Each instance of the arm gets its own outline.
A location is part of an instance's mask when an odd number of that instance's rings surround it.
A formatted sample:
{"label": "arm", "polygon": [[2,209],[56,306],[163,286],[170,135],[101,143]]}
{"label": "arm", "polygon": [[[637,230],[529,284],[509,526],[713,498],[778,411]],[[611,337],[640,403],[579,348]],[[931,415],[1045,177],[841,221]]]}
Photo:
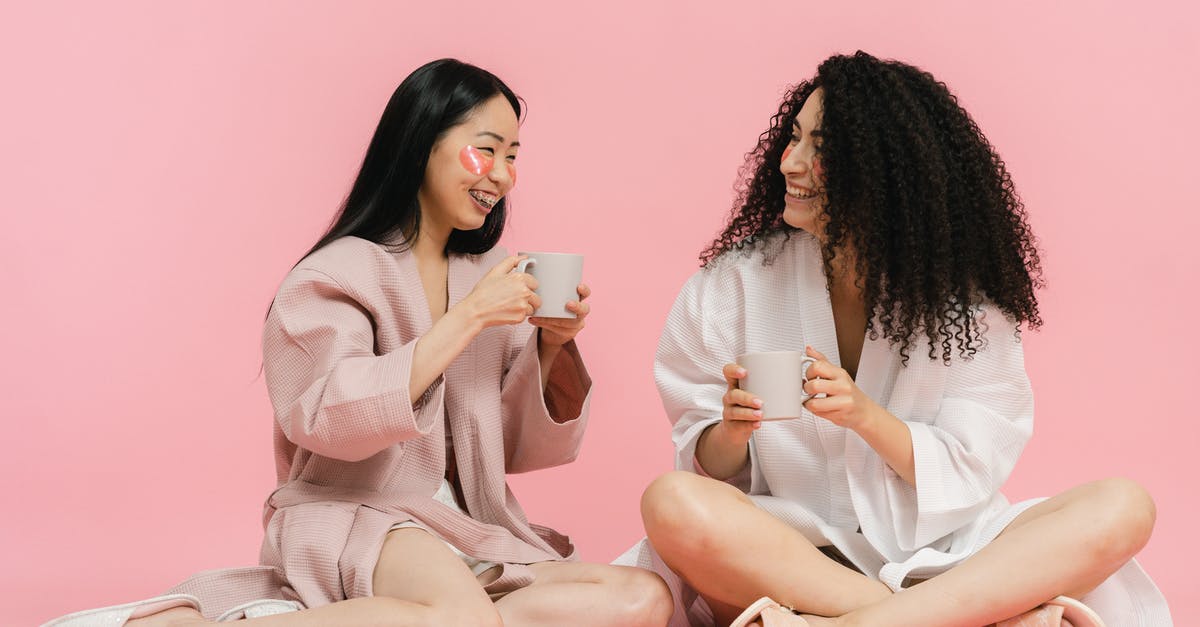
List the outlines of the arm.
{"label": "arm", "polygon": [[[990,506],[1014,467],[1033,430],[1033,396],[1024,367],[1023,352],[1013,324],[998,310],[983,308],[980,314],[985,325],[985,345],[969,361],[958,358],[948,367],[935,362],[902,374],[893,395],[893,404],[903,385],[909,394],[932,384],[941,400],[900,417],[884,416],[875,426],[857,430],[863,442],[886,463],[877,474],[864,474],[859,490],[877,495],[860,505],[876,509],[875,516],[864,516],[864,532],[870,518],[889,527],[888,534],[894,535],[904,550],[917,550],[973,522]],[[911,467],[903,462],[911,455]],[[902,449],[908,443],[910,453]]]}
{"label": "arm", "polygon": [[[264,372],[275,414],[285,436],[296,445],[323,456],[349,461],[360,461],[392,445],[429,432],[440,413],[444,394],[436,375],[419,374],[416,339],[387,354],[376,354],[373,324],[363,305],[336,281],[319,271],[302,269],[293,272],[284,283],[269,312],[264,331]],[[425,382],[423,387],[412,385],[418,376]]]}
{"label": "arm", "polygon": [[744,491],[749,489],[749,473],[752,460],[749,441],[754,426],[730,425],[736,421],[724,420],[726,395],[731,393],[732,381],[744,375],[725,369],[735,354],[716,322],[709,317],[704,306],[706,283],[710,278],[706,271],[699,271],[683,286],[669,314],[659,341],[654,368],[656,382],[666,411],[673,426],[672,435],[676,450],[676,468],[730,482]]}
{"label": "arm", "polygon": [[501,398],[501,416],[503,425],[507,473],[521,473],[569,463],[577,457],[586,427],[592,382],[573,340],[560,347],[553,362],[544,361],[538,332],[526,327],[516,329],[512,337],[515,350],[503,376]]}

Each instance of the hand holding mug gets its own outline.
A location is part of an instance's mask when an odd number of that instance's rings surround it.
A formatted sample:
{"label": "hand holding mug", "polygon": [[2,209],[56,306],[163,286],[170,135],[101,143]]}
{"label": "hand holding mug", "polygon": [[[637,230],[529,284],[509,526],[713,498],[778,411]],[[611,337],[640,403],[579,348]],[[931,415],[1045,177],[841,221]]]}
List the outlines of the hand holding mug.
{"label": "hand holding mug", "polygon": [[519,323],[523,321],[541,306],[541,300],[535,292],[538,286],[537,279],[523,272],[514,272],[525,257],[517,255],[508,257],[492,268],[475,286],[460,304],[467,307],[472,317],[481,322],[484,328],[499,325]]}
{"label": "hand holding mug", "polygon": [[723,397],[722,425],[727,434],[738,443],[744,443],[749,440],[753,432],[761,427],[762,413],[761,409],[763,401],[751,393],[739,387],[739,382],[747,376],[747,370],[736,363],[727,363],[722,370],[727,383],[727,391]]}
{"label": "hand holding mug", "polygon": [[591,289],[582,282],[583,256],[577,254],[545,252],[519,252],[523,258],[516,267],[517,272],[526,272],[537,280],[536,292],[540,300],[537,309],[531,313],[530,323],[541,329],[540,340],[543,346],[560,346],[574,339],[584,326],[584,320],[590,311],[590,306],[582,302],[591,294]]}
{"label": "hand holding mug", "polygon": [[739,356],[736,363],[743,368],[745,374],[739,381],[739,389],[759,400],[760,420],[780,420],[800,418],[809,398],[805,385],[809,382],[810,366],[815,364],[816,358],[797,351],[749,352]]}
{"label": "hand holding mug", "polygon": [[543,344],[560,346],[574,339],[585,326],[585,319],[590,312],[590,305],[582,302],[591,295],[592,291],[586,284],[580,283],[577,287],[578,300],[568,301],[565,305],[565,309],[576,317],[569,318],[541,317],[537,316],[528,318],[530,323],[541,329],[540,339]]}
{"label": "hand holding mug", "polygon": [[815,415],[839,426],[853,430],[857,430],[867,424],[879,406],[859,388],[847,371],[833,364],[821,353],[810,346],[806,348],[806,354],[814,361],[807,371],[807,380],[803,386],[805,392],[809,397],[804,404],[805,408]]}

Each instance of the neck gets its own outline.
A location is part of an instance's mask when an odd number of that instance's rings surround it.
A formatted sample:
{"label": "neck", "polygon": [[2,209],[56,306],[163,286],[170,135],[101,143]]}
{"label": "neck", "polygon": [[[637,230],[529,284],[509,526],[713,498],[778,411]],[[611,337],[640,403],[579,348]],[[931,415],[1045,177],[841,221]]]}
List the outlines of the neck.
{"label": "neck", "polygon": [[446,257],[446,247],[452,229],[428,219],[422,214],[418,236],[411,249],[414,255],[422,259],[440,259]]}

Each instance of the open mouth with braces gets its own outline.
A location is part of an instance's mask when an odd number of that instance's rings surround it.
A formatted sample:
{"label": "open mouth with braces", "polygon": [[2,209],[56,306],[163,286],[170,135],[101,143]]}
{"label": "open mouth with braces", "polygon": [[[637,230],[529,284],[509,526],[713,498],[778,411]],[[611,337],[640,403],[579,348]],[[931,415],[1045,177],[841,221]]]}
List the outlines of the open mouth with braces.
{"label": "open mouth with braces", "polygon": [[476,190],[469,190],[470,196],[480,205],[484,208],[490,210],[499,202],[500,198],[489,193]]}

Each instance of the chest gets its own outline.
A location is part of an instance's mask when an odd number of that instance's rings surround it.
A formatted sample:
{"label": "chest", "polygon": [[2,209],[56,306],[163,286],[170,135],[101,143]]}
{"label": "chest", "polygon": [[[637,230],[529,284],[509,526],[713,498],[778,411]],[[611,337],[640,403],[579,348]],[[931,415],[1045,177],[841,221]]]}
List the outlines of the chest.
{"label": "chest", "polygon": [[431,261],[418,261],[417,267],[432,322],[437,322],[446,311],[448,306],[448,281],[449,263],[445,258]]}
{"label": "chest", "polygon": [[856,377],[864,346],[867,318],[861,295],[857,290],[838,289],[831,289],[831,305],[841,365],[852,377]]}

